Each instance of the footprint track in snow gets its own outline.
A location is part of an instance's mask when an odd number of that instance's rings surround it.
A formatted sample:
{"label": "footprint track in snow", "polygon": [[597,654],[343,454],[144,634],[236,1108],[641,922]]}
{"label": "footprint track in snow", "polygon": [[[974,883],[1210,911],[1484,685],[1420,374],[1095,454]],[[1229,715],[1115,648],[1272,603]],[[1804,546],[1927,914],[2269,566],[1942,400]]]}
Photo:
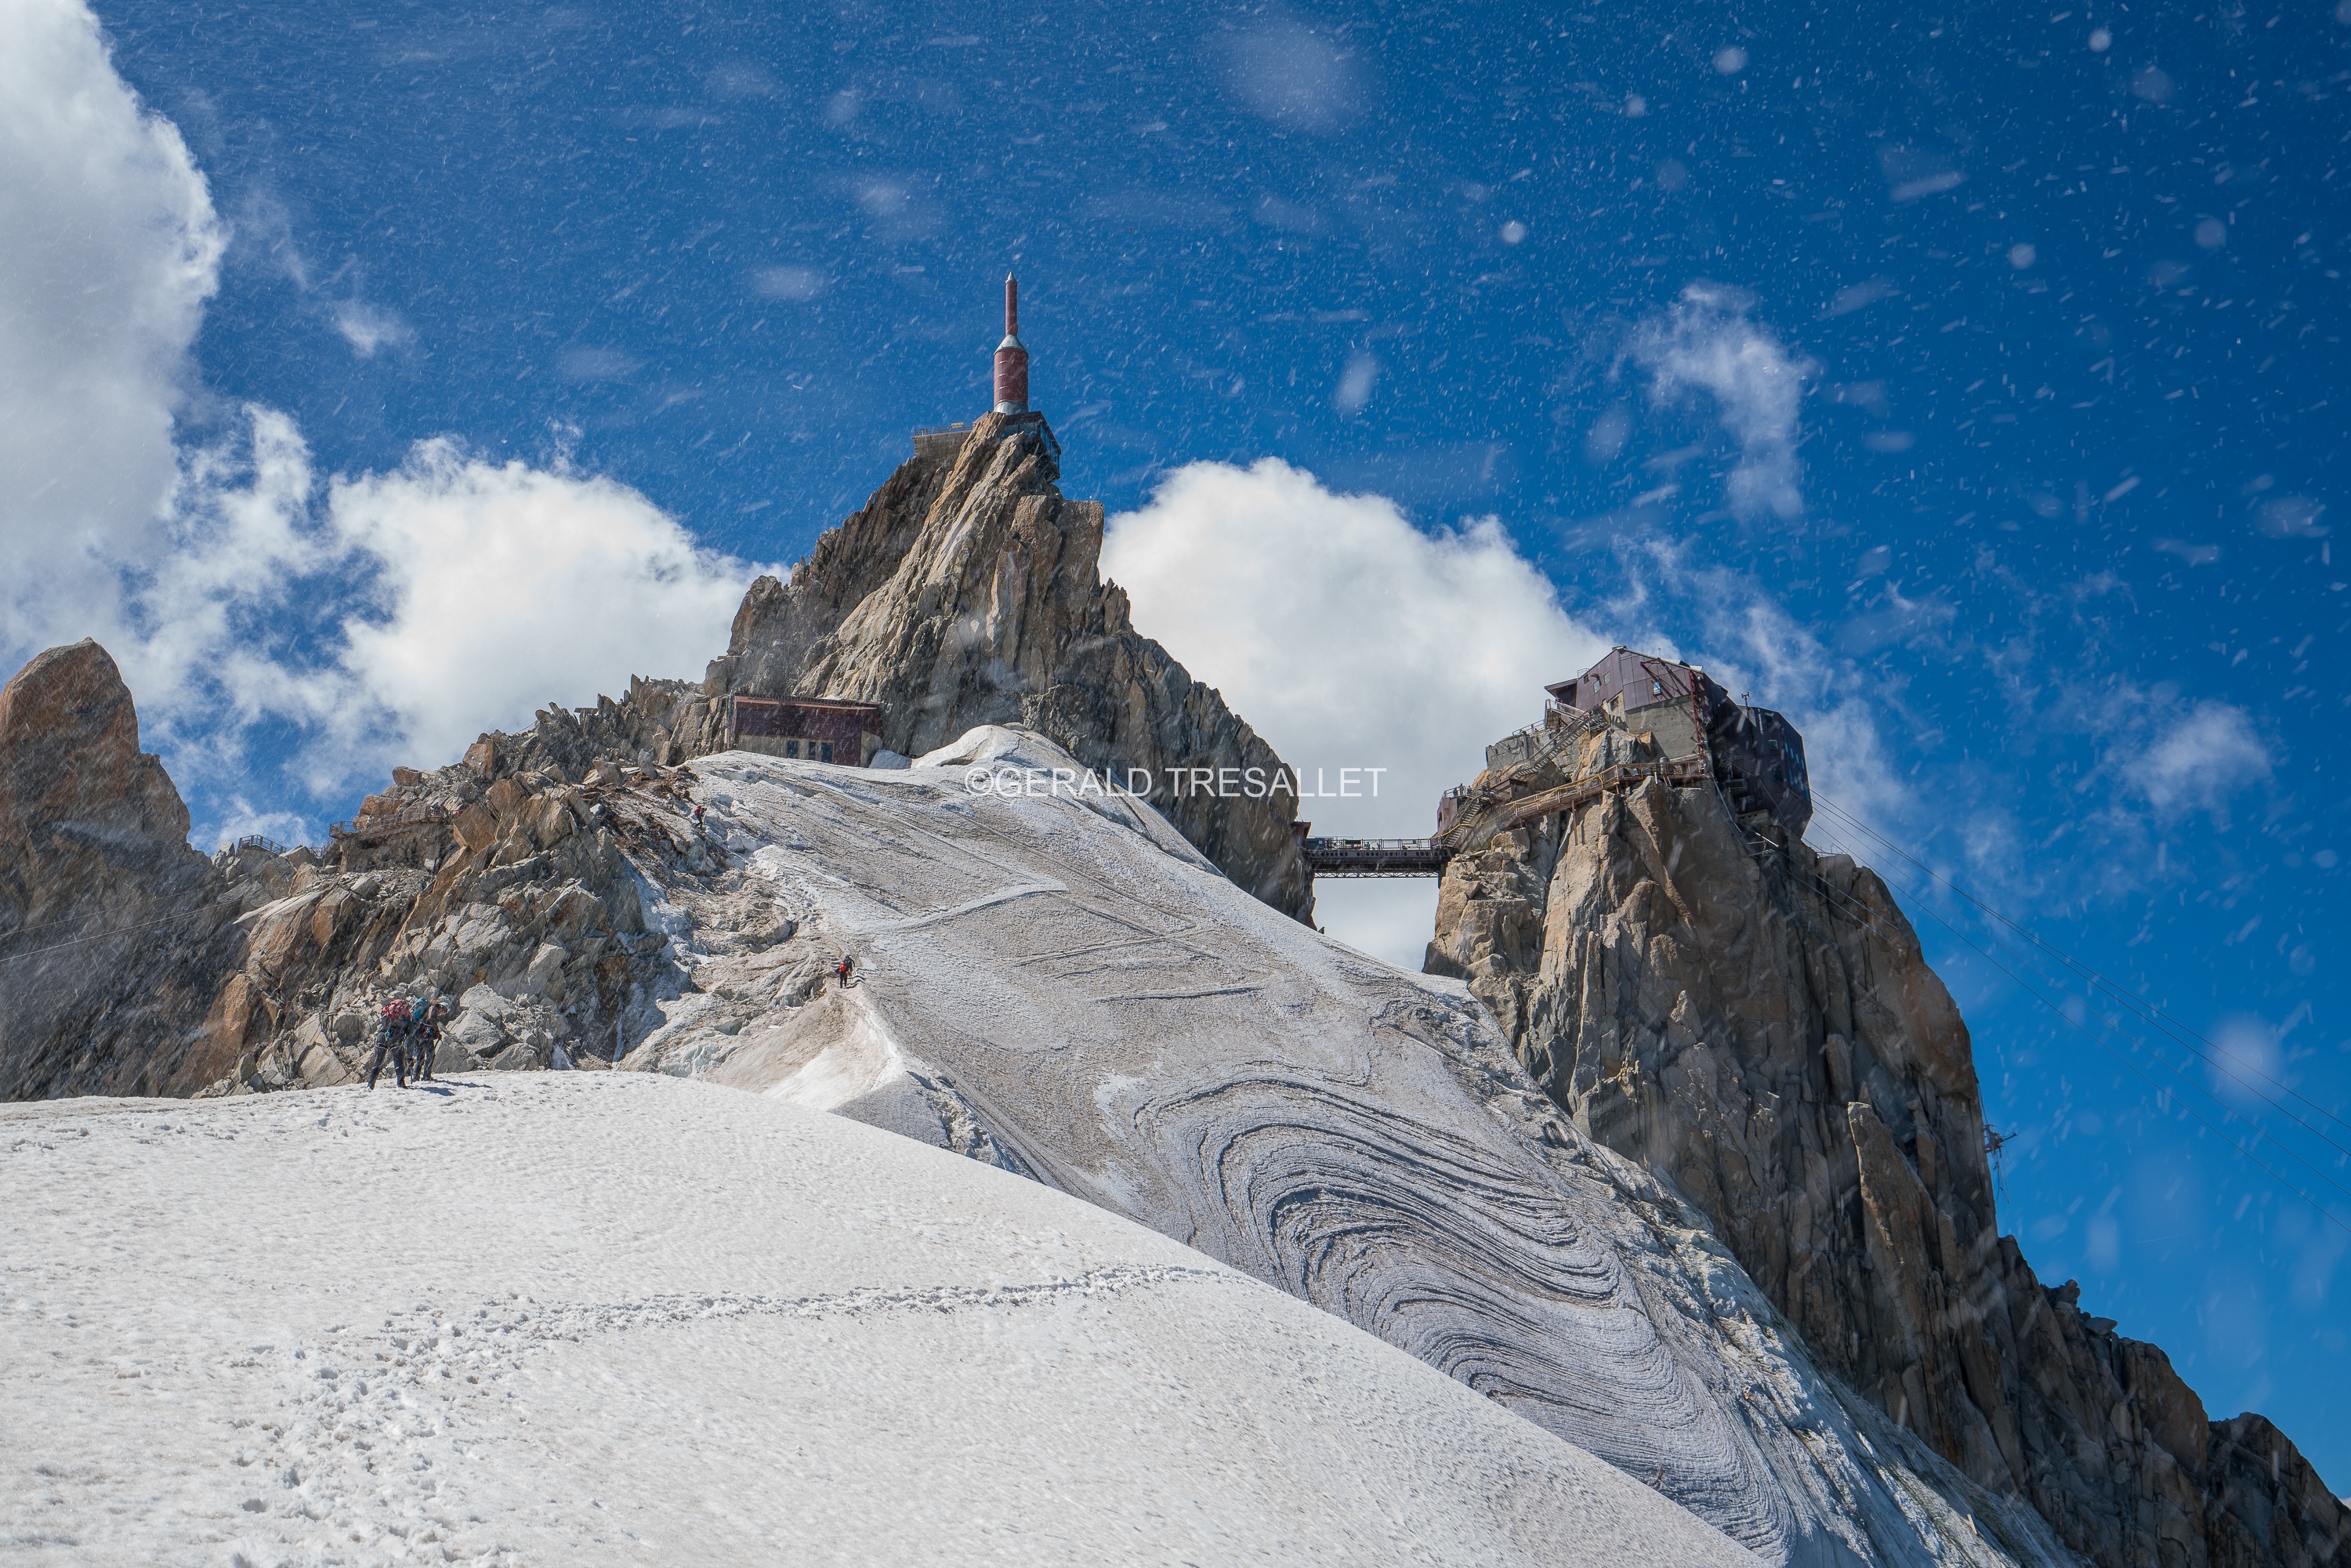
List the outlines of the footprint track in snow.
{"label": "footprint track in snow", "polygon": [[[451,1507],[442,1478],[470,1460],[481,1442],[509,1440],[480,1418],[483,1403],[510,1397],[500,1389],[539,1349],[606,1336],[747,1318],[863,1319],[883,1314],[1017,1312],[1073,1301],[1103,1301],[1177,1283],[1238,1287],[1243,1281],[1223,1269],[1126,1266],[1086,1270],[1066,1278],[985,1285],[872,1287],[824,1294],[786,1295],[720,1291],[682,1292],[610,1301],[540,1301],[518,1294],[453,1308],[425,1303],[386,1317],[375,1331],[331,1330],[325,1340],[238,1358],[241,1367],[273,1361],[288,1385],[290,1416],[282,1421],[237,1423],[235,1460],[256,1478],[246,1511],[308,1525],[329,1521],[360,1561],[376,1561],[386,1552],[418,1560],[503,1565],[522,1561],[497,1540],[497,1524]],[[254,1564],[284,1560],[255,1542],[238,1550]]]}

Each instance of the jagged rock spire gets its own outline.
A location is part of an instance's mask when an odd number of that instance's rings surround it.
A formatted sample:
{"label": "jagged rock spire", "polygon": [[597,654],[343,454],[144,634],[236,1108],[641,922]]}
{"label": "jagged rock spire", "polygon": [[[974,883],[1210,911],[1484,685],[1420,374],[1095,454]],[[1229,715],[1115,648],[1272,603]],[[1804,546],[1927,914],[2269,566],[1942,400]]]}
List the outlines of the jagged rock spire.
{"label": "jagged rock spire", "polygon": [[[946,744],[979,724],[1019,725],[1043,734],[1092,768],[1148,770],[1152,803],[1231,879],[1287,915],[1311,917],[1312,882],[1293,833],[1295,775],[1213,689],[1194,681],[1165,649],[1133,628],[1125,592],[1099,575],[1102,505],[1061,496],[1052,435],[1041,417],[991,413],[979,419],[951,461],[919,456],[902,466],[862,510],[822,538],[786,583],[770,577],[756,581],[737,614],[728,656],[713,669],[709,690],[775,696],[826,696],[881,704],[886,746],[911,757]],[[1235,769],[1234,777],[1288,775],[1289,789],[1255,800],[1182,788],[1176,768]],[[713,737],[686,738],[687,751],[716,748]]]}

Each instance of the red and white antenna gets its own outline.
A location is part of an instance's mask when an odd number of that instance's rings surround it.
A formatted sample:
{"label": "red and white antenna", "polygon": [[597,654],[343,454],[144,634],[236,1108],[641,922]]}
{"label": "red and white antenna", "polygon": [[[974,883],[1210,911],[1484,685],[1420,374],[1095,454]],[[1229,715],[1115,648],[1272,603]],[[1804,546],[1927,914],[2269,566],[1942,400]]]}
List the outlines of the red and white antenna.
{"label": "red and white antenna", "polygon": [[1029,413],[1029,354],[1018,337],[1018,279],[1008,273],[1005,282],[1005,335],[994,355],[994,412],[1003,415]]}

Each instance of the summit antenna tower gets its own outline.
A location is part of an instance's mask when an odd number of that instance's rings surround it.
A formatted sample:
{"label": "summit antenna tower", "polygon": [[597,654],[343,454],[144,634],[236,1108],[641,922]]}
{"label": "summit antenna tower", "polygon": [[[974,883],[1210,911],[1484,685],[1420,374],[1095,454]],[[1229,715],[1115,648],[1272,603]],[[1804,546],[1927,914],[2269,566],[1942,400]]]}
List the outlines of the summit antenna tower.
{"label": "summit antenna tower", "polygon": [[1018,334],[1018,281],[1010,273],[1005,280],[1005,335],[994,355],[994,412],[1000,414],[1018,414],[1029,413],[1029,355]]}

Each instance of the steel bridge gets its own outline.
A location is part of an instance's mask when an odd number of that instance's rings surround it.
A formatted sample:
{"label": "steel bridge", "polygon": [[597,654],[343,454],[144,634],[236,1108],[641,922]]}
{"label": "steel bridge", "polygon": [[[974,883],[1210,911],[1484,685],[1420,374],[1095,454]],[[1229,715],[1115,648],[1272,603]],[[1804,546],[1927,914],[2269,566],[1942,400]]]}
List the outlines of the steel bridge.
{"label": "steel bridge", "polygon": [[1432,839],[1361,839],[1308,838],[1303,841],[1303,855],[1311,873],[1317,877],[1439,876],[1455,852],[1452,846]]}
{"label": "steel bridge", "polygon": [[1304,838],[1301,850],[1311,874],[1318,877],[1441,876],[1450,860],[1464,850],[1480,848],[1495,835],[1556,814],[1572,811],[1606,794],[1627,790],[1653,779],[1671,787],[1695,787],[1714,781],[1711,768],[1704,757],[1618,765],[1577,780],[1526,796],[1497,798],[1475,791],[1464,795],[1458,816],[1445,831],[1430,839],[1377,839]]}

